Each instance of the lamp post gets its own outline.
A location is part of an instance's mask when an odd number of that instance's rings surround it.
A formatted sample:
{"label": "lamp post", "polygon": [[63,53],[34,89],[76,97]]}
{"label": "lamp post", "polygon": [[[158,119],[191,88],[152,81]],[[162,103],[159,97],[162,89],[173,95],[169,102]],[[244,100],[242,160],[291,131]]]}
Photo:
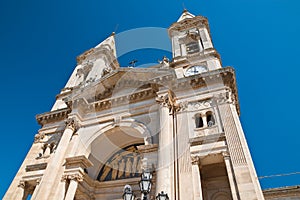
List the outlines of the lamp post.
{"label": "lamp post", "polygon": [[141,176],[141,181],[139,183],[140,188],[142,195],[143,193],[143,198],[141,199],[146,200],[147,200],[147,197],[151,190],[152,182],[151,183],[152,175],[150,172],[143,172]]}
{"label": "lamp post", "polygon": [[160,193],[156,196],[156,200],[169,200],[169,198],[166,192],[165,194],[162,190],[161,193]]}
{"label": "lamp post", "polygon": [[[141,180],[139,181],[139,185],[142,196],[139,200],[149,200],[148,196],[151,190],[152,183],[151,178],[152,180],[152,174],[149,172],[143,172],[141,175]],[[132,189],[130,185],[125,185],[123,192],[123,200],[134,200],[135,198]],[[156,196],[156,200],[169,200],[167,193],[162,192],[157,195],[159,196]]]}
{"label": "lamp post", "polygon": [[132,189],[130,185],[125,185],[124,187],[123,200],[134,200],[134,195],[132,191]]}

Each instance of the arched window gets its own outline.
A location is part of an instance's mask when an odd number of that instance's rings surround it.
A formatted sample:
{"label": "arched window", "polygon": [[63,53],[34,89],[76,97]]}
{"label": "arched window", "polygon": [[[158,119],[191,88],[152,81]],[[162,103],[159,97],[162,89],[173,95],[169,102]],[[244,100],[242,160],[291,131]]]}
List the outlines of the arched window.
{"label": "arched window", "polygon": [[206,113],[207,124],[209,128],[210,127],[214,125],[215,125],[215,121],[212,111],[211,113],[210,111]]}
{"label": "arched window", "polygon": [[195,117],[195,122],[196,128],[200,128],[203,127],[204,123],[203,125],[203,120],[200,114],[196,114]]}

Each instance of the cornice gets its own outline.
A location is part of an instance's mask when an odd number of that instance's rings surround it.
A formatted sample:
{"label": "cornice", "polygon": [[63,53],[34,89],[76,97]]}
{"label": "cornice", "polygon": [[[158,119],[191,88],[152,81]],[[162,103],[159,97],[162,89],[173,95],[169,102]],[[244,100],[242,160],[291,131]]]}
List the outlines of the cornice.
{"label": "cornice", "polygon": [[77,59],[77,63],[82,63],[83,59],[84,60],[95,51],[95,48],[92,48],[88,50],[81,54],[82,55],[77,56],[76,61]]}
{"label": "cornice", "polygon": [[194,146],[203,144],[205,142],[206,144],[212,142],[220,141],[224,141],[226,140],[225,135],[224,133],[216,133],[218,134],[213,134],[205,136],[200,136],[193,138],[190,139],[189,142],[191,146]]}
{"label": "cornice", "polygon": [[140,153],[146,153],[157,152],[158,150],[158,144],[150,144],[148,145],[143,145],[137,146],[138,149]]}
{"label": "cornice", "polygon": [[209,28],[208,19],[206,17],[200,16],[195,16],[197,17],[189,18],[188,18],[179,22],[176,22],[171,25],[168,29],[168,33],[170,37],[172,36],[172,32],[177,31],[182,31],[188,29],[199,27],[206,27],[208,31],[209,32],[210,32]]}
{"label": "cornice", "polygon": [[267,189],[263,190],[264,197],[267,199],[270,199],[284,197],[299,197],[300,195],[300,185],[295,185],[297,186],[291,186],[276,188]]}
{"label": "cornice", "polygon": [[41,125],[45,125],[45,124],[57,122],[62,120],[66,119],[68,115],[71,111],[71,109],[67,108],[63,108],[65,109],[61,109],[44,113],[36,115],[36,119],[39,124]]}
{"label": "cornice", "polygon": [[93,163],[87,158],[85,157],[87,156],[81,155],[80,156],[70,157],[66,158],[66,162],[65,164],[67,168],[77,167],[81,167],[83,169],[93,166]]}
{"label": "cornice", "polygon": [[46,169],[47,165],[47,163],[39,163],[37,164],[27,165],[25,169],[27,171],[25,172],[35,171],[42,170]]}
{"label": "cornice", "polygon": [[209,49],[204,49],[203,51],[191,54],[189,54],[185,56],[180,56],[174,57],[170,63],[170,67],[173,68],[183,67],[188,65],[193,61],[201,62],[206,61],[212,57],[218,59],[221,63],[221,57],[220,55],[215,48],[207,48]]}
{"label": "cornice", "polygon": [[118,62],[114,55],[113,56],[113,52],[107,48],[104,48],[107,46],[105,45],[95,48],[91,48],[90,50],[88,50],[82,54],[77,57],[77,62],[78,64],[82,64],[90,60],[95,60],[100,57],[103,56],[104,56],[109,64],[109,65],[112,69],[116,69],[120,67]]}
{"label": "cornice", "polygon": [[[237,89],[234,69],[230,67],[227,67],[179,79],[175,76],[174,69],[135,69],[131,71],[127,69],[116,70],[122,74],[118,75],[117,71],[114,76],[110,78],[110,81],[105,79],[101,81],[106,83],[101,82],[90,85],[87,89],[83,91],[79,89],[72,93],[73,96],[69,96],[64,100],[68,106],[68,108],[47,112],[36,116],[38,123],[42,125],[60,121],[66,119],[69,113],[71,113],[72,109],[77,109],[83,115],[88,113],[101,111],[112,108],[130,104],[141,101],[157,97],[157,93],[160,87],[169,87],[173,92],[180,91],[187,89],[195,89],[203,87],[208,87],[207,83],[212,83],[221,81],[224,86],[229,87],[232,95],[230,98],[232,99],[232,103],[235,104],[239,114],[239,107]],[[130,87],[138,89],[132,93],[118,96],[114,96],[113,93],[118,93],[117,90],[121,90],[125,87]],[[143,78],[154,77],[145,81],[131,78],[131,77],[142,75]],[[122,77],[128,70],[132,74],[127,78],[123,78],[123,80],[113,80]],[[99,83],[102,89],[100,92],[98,89]],[[113,85],[109,85],[110,82],[115,84]],[[152,75],[148,75],[147,73],[152,73]]]}
{"label": "cornice", "polygon": [[147,89],[140,91],[133,94],[129,94],[124,96],[120,96],[115,98],[110,98],[92,103],[89,107],[93,109],[89,109],[89,111],[99,111],[112,108],[112,107],[126,105],[140,101],[146,100],[150,98],[154,98],[156,95],[156,91],[151,88]]}

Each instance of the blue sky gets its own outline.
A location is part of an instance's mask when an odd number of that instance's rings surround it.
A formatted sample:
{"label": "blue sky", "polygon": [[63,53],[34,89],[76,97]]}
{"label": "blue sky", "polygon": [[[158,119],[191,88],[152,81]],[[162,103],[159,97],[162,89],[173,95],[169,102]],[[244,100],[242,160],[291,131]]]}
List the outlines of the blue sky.
{"label": "blue sky", "polygon": [[[1,136],[0,155],[2,159],[0,182],[0,196],[3,196],[27,153],[39,128],[34,115],[49,111],[55,99],[55,95],[60,92],[76,64],[76,56],[98,44],[117,28],[116,33],[135,28],[144,27],[161,27],[166,28],[172,23],[176,21],[183,9],[183,1],[158,0],[146,1],[132,0],[128,1],[70,0],[63,1],[55,0],[50,1],[30,0],[25,1],[18,0],[0,1],[0,18],[1,102]],[[300,71],[299,54],[300,39],[299,35],[300,25],[299,0],[233,0],[229,1],[219,0],[194,0],[184,2],[185,6],[191,13],[208,17],[215,48],[219,51],[224,66],[233,66],[236,70],[241,110],[241,119],[256,168],[259,176],[300,171],[299,149],[300,145],[300,132],[298,128],[299,98],[299,79],[298,75]],[[261,184],[263,188],[300,184],[300,175],[268,179],[262,179]],[[155,62],[163,56],[157,53],[141,56],[143,52],[139,51],[136,55],[141,64]],[[120,58],[121,65],[127,65],[131,58],[131,54]]]}

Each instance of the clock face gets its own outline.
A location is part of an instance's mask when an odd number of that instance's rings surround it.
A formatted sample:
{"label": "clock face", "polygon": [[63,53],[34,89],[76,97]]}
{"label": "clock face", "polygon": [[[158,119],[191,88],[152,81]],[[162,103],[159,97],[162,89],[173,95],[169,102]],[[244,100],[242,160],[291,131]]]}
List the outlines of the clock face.
{"label": "clock face", "polygon": [[186,76],[189,76],[202,73],[207,71],[207,67],[203,66],[193,66],[189,68],[188,68],[185,73]]}

